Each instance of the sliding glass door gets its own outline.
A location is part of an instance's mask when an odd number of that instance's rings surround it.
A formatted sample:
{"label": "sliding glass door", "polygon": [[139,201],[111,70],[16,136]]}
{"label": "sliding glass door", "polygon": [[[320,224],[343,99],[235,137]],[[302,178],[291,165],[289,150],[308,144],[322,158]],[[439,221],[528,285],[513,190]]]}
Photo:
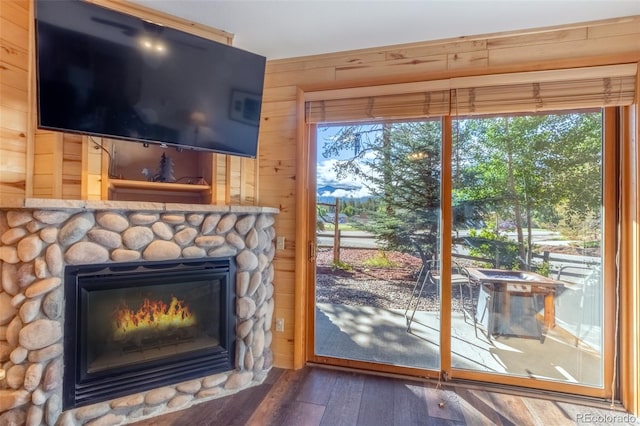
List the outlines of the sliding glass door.
{"label": "sliding glass door", "polygon": [[315,270],[315,328],[314,353],[319,357],[337,359],[367,363],[380,363],[400,368],[411,368],[438,371],[440,367],[440,299],[439,262],[441,242],[441,167],[442,125],[439,119],[319,127],[317,134],[316,217],[317,252]]}
{"label": "sliding glass door", "polygon": [[540,114],[507,114],[317,126],[314,182],[315,246],[310,360],[314,362],[418,376],[471,379],[599,396],[611,394],[612,362],[612,303],[615,292],[615,172],[615,111],[594,109]]}
{"label": "sliding glass door", "polygon": [[599,387],[604,385],[604,277],[602,272],[604,243],[603,148],[603,114],[600,110],[528,115],[504,115],[458,119],[453,122],[452,181],[452,207],[453,221],[451,254],[453,262],[465,270],[469,278],[463,312],[453,308],[453,324],[451,336],[452,369]]}

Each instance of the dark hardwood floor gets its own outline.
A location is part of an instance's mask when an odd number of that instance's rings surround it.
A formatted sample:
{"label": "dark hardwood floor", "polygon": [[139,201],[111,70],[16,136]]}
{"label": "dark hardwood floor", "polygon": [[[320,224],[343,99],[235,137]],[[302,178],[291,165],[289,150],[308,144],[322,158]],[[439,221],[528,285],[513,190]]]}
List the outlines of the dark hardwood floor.
{"label": "dark hardwood floor", "polygon": [[539,425],[543,426],[587,424],[640,424],[631,416],[623,412],[610,410],[604,402],[600,408],[596,405],[512,395],[487,390],[447,384],[439,387],[433,383],[377,376],[316,367],[307,367],[298,371],[273,369],[263,384],[226,397],[196,405],[188,409],[133,423],[137,426],[205,426],[209,425],[290,426],[307,425],[348,426],[472,425]]}

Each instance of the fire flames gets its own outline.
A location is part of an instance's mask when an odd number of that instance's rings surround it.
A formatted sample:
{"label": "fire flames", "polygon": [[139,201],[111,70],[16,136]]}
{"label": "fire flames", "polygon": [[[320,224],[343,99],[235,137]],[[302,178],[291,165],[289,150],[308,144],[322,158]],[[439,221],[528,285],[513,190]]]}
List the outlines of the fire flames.
{"label": "fire flames", "polygon": [[151,335],[158,332],[193,326],[197,323],[196,317],[190,310],[189,306],[183,300],[179,300],[173,295],[169,304],[161,300],[152,300],[145,298],[137,310],[130,309],[125,302],[114,312],[113,319],[113,337],[115,341],[124,340],[131,336],[139,334],[141,332]]}

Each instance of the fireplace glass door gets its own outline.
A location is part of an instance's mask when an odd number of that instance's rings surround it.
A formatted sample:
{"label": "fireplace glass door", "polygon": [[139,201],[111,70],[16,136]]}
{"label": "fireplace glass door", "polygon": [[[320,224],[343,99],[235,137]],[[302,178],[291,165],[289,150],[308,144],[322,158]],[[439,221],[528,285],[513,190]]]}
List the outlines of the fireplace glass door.
{"label": "fireplace glass door", "polygon": [[[81,317],[86,318],[86,327],[81,337],[86,353],[84,370],[88,374],[98,373],[116,368],[123,368],[170,357],[179,357],[188,352],[210,349],[219,346],[220,340],[221,282],[220,277],[208,279],[195,278],[176,284],[172,277],[161,276],[157,277],[152,274],[134,287],[127,287],[94,291],[89,284],[83,288]],[[100,280],[99,286],[113,284],[105,280]]]}
{"label": "fireplace glass door", "polygon": [[233,266],[231,259],[211,259],[207,261],[147,262],[130,264],[84,265],[69,267],[66,273],[67,308],[65,362],[67,369],[65,376],[65,401],[73,406],[82,405],[213,373],[232,369],[235,361],[234,348],[235,332]]}

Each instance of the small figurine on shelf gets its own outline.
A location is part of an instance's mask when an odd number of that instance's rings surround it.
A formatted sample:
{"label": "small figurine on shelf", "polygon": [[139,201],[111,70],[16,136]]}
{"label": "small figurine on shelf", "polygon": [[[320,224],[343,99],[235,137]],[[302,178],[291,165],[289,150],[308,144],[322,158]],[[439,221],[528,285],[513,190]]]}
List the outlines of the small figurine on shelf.
{"label": "small figurine on shelf", "polygon": [[177,181],[176,180],[173,174],[173,160],[164,153],[163,153],[160,160],[159,167],[157,173],[153,177],[153,182],[165,182],[169,183]]}
{"label": "small figurine on shelf", "polygon": [[146,167],[141,170],[141,174],[148,180],[146,181],[153,181],[153,177],[151,171],[147,168]]}

